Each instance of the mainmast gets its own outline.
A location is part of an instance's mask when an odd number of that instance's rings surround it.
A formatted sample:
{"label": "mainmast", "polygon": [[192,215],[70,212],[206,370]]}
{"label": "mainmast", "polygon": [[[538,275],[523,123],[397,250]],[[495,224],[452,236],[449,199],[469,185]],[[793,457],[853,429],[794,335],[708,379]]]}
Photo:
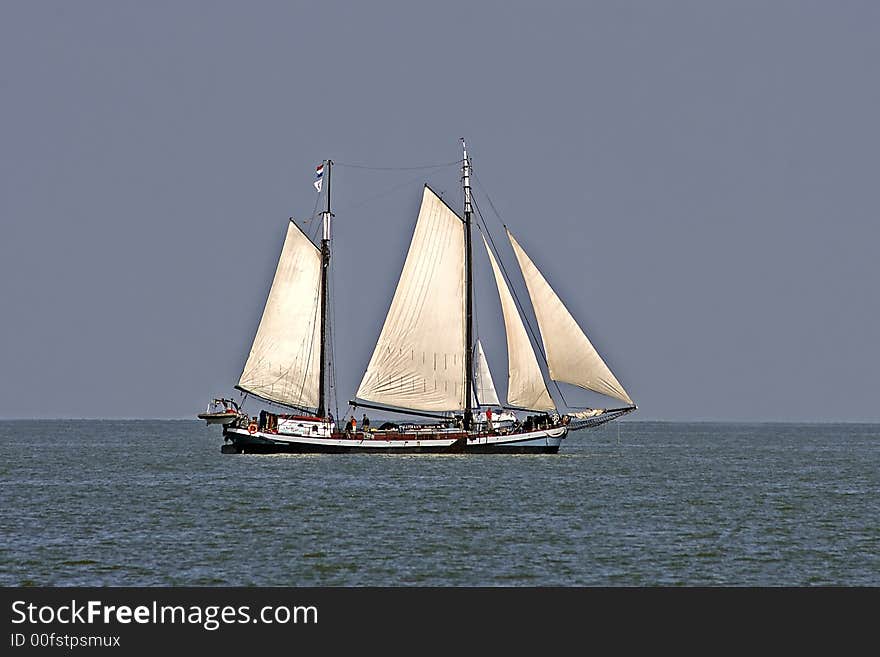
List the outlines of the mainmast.
{"label": "mainmast", "polygon": [[326,173],[325,177],[326,191],[326,208],[323,212],[323,237],[321,243],[321,305],[320,354],[319,395],[317,411],[317,417],[325,418],[327,413],[326,393],[327,371],[327,344],[328,300],[328,274],[330,259],[330,241],[331,235],[330,226],[333,215],[331,211],[330,198],[331,173],[332,161],[328,159],[325,165]]}
{"label": "mainmast", "polygon": [[465,139],[461,137],[461,142],[463,150],[462,171],[462,181],[464,196],[465,233],[465,252],[466,284],[465,299],[466,332],[465,347],[465,398],[466,402],[464,418],[464,427],[467,431],[472,428],[473,422],[472,402],[473,380],[474,369],[473,364],[473,292],[472,267],[471,219],[472,215],[470,177],[470,164],[467,153]]}

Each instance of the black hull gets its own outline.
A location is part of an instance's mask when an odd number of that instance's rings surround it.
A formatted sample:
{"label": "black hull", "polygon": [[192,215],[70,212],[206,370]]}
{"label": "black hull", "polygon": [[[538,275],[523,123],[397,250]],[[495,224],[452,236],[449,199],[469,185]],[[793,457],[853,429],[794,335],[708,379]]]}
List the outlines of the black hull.
{"label": "black hull", "polygon": [[306,453],[329,454],[357,454],[361,453],[382,454],[556,454],[559,450],[559,445],[548,446],[512,445],[503,446],[489,445],[474,445],[430,446],[384,447],[380,449],[364,447],[277,442],[256,438],[236,436],[231,443],[224,444],[221,448],[221,453],[232,454],[301,454]]}

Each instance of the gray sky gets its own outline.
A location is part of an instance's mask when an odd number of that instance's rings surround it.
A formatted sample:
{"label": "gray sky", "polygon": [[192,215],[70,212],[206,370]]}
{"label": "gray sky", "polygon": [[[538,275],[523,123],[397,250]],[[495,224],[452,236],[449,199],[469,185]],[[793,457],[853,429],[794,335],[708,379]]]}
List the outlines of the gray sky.
{"label": "gray sky", "polygon": [[[281,247],[287,216],[307,217],[314,207],[313,170],[320,160],[398,167],[454,161],[459,157],[458,136],[467,136],[478,178],[502,215],[640,406],[639,419],[878,420],[880,174],[880,4],[869,2],[721,2],[443,3],[5,2],[0,5],[0,373],[0,417],[193,417],[213,395],[230,392],[244,364]],[[338,396],[352,397],[375,343],[410,239],[423,181],[458,203],[458,171],[379,172],[339,167],[334,178]],[[497,380],[503,384],[506,358],[497,300],[480,292],[480,332]],[[599,399],[567,388],[571,401],[590,403]],[[483,259],[477,285],[490,281]]]}

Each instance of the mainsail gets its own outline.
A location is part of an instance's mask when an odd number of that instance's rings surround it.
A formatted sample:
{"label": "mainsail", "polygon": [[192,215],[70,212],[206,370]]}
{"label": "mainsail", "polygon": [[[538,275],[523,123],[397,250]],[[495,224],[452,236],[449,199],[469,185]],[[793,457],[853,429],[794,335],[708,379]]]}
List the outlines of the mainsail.
{"label": "mainsail", "polygon": [[500,404],[489,367],[480,341],[477,340],[475,369],[474,376],[474,383],[476,399],[474,405],[500,405]]}
{"label": "mainsail", "polygon": [[321,252],[291,220],[274,278],[251,350],[237,387],[266,399],[286,405],[314,408],[318,406],[320,367],[320,292]]}
{"label": "mainsail", "polygon": [[541,334],[551,379],[568,383],[619,399],[631,405],[633,401],[599,355],[585,334],[528,256],[508,230],[508,236],[520,266],[530,296]]}
{"label": "mainsail", "polygon": [[516,407],[533,410],[555,410],[555,405],[548,391],[536,357],[513,298],[500,269],[484,237],[483,239],[492,267],[500,298],[507,340],[508,354],[508,386],[507,399],[509,404]]}
{"label": "mainsail", "polygon": [[465,408],[465,247],[464,222],[426,185],[421,206],[407,257],[384,325],[357,393],[358,398],[391,406],[416,410],[439,411],[461,410]]}

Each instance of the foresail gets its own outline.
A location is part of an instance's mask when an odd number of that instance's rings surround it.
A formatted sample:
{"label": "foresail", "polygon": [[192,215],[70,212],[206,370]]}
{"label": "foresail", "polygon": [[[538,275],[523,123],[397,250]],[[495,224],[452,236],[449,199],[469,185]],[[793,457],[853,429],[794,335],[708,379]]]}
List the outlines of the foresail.
{"label": "foresail", "polygon": [[461,410],[465,408],[465,242],[463,221],[426,185],[414,233],[397,288],[373,354],[357,393],[360,399],[408,409],[434,411]]}
{"label": "foresail", "polygon": [[492,267],[500,298],[506,334],[508,351],[508,383],[507,402],[513,406],[533,410],[555,410],[555,405],[548,391],[536,357],[513,298],[500,269],[484,237],[483,239]]}
{"label": "foresail", "polygon": [[317,408],[320,370],[320,289],[321,257],[320,252],[295,224],[290,221],[281,255],[258,329],[248,358],[238,384],[239,388],[269,400],[288,405]]}
{"label": "foresail", "polygon": [[597,352],[583,331],[508,229],[508,235],[527,286],[541,334],[551,379],[568,383],[619,399],[629,404],[634,403]]}
{"label": "foresail", "polygon": [[474,405],[500,405],[499,401],[487,360],[480,341],[477,340],[474,380],[476,397]]}

